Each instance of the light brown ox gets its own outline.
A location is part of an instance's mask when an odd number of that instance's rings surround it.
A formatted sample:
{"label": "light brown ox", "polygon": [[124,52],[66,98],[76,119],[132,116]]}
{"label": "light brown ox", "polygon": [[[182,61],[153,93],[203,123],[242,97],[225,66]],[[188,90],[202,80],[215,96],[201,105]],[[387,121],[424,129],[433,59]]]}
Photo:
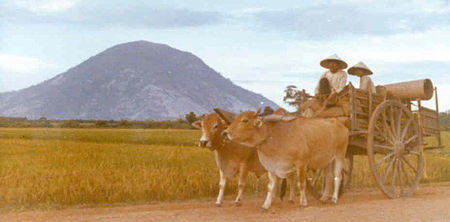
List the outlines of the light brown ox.
{"label": "light brown ox", "polygon": [[220,170],[219,192],[216,203],[216,206],[221,206],[223,199],[226,182],[227,178],[232,179],[239,175],[238,188],[238,194],[235,200],[235,205],[239,207],[245,185],[248,171],[255,173],[258,178],[266,172],[264,168],[260,163],[255,149],[245,149],[241,147],[241,145],[225,141],[221,134],[227,125],[217,114],[213,113],[204,116],[202,120],[197,121],[193,123],[194,126],[202,130],[202,135],[199,142],[199,146],[208,148],[214,151],[217,165]]}
{"label": "light brown ox", "polygon": [[[221,136],[221,134],[232,120],[234,118],[234,114],[225,111],[221,111],[221,114],[226,113],[227,115],[221,118],[215,113],[205,115],[202,119],[193,123],[193,126],[202,130],[202,135],[199,142],[199,147],[206,147],[214,151],[215,155],[216,163],[220,171],[219,192],[216,203],[216,206],[221,206],[223,199],[227,178],[232,179],[239,175],[238,188],[238,194],[235,200],[235,205],[239,206],[245,186],[247,175],[249,171],[255,173],[256,177],[258,178],[266,172],[265,168],[261,165],[257,154],[256,149],[249,149],[239,144],[224,140],[225,138]],[[293,203],[294,193],[294,174],[288,175],[290,187],[290,192],[289,201]],[[282,190],[281,199],[283,198],[284,189]]]}
{"label": "light brown ox", "polygon": [[[222,134],[230,140],[251,148],[257,148],[258,155],[262,164],[269,172],[269,178],[268,193],[262,209],[267,210],[271,205],[278,177],[284,178],[289,173],[297,171],[299,176],[300,198],[300,206],[307,206],[307,201],[305,192],[306,184],[306,170],[309,168],[315,170],[326,168],[334,162],[334,191],[331,199],[336,204],[338,200],[338,194],[341,178],[341,169],[344,162],[349,136],[349,131],[341,122],[335,119],[328,119],[292,117],[277,115],[271,115],[263,117],[258,117],[259,110],[256,112],[245,112],[236,117],[232,123]],[[322,198],[323,199],[331,195],[326,188]]]}

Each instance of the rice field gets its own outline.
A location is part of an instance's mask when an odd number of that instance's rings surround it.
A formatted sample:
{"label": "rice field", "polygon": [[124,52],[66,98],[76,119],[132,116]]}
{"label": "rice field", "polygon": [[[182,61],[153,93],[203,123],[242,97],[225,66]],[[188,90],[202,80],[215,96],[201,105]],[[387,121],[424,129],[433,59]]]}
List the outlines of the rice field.
{"label": "rice field", "polygon": [[[152,203],[164,201],[180,201],[204,199],[213,200],[218,190],[218,172],[212,151],[193,146],[201,134],[197,130],[145,130],[123,129],[0,129],[0,211],[30,209],[62,208],[72,206],[106,206],[110,205]],[[423,183],[437,183],[450,180],[450,148],[445,149],[426,152],[428,179],[423,179]],[[366,156],[356,156],[351,187],[357,189],[376,186]],[[248,183],[246,195],[254,195],[255,176],[251,176]],[[226,190],[227,195],[235,195],[237,187],[235,182],[228,182]],[[450,147],[450,132],[443,132],[444,144]],[[265,178],[259,182],[264,191],[266,180]]]}

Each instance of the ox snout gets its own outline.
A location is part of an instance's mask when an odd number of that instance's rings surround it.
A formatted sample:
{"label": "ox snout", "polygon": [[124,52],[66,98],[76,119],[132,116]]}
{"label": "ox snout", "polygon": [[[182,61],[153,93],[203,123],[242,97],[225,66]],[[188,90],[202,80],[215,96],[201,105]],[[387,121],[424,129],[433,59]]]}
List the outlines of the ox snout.
{"label": "ox snout", "polygon": [[199,146],[202,147],[206,147],[208,142],[207,140],[200,140],[199,142]]}

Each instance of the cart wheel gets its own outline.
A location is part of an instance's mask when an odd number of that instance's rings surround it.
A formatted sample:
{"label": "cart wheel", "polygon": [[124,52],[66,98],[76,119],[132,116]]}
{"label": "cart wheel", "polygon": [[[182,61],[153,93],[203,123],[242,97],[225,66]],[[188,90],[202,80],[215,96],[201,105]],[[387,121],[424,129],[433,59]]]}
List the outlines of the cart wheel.
{"label": "cart wheel", "polygon": [[[309,169],[307,173],[307,188],[310,194],[316,199],[320,200],[325,188],[325,169],[320,169],[316,171]],[[345,159],[345,164],[342,171],[342,182],[339,191],[339,196],[341,195],[349,189],[349,185],[351,180],[351,175],[353,167],[353,155],[348,155]],[[333,189],[334,185],[332,188]]]}
{"label": "cart wheel", "polygon": [[423,159],[421,149],[421,138],[419,132],[418,126],[411,111],[406,108],[406,106],[396,101],[388,100],[379,105],[375,110],[370,120],[367,141],[367,153],[371,167],[378,185],[384,194],[390,198],[396,198],[410,195],[416,188],[420,180],[423,166]]}

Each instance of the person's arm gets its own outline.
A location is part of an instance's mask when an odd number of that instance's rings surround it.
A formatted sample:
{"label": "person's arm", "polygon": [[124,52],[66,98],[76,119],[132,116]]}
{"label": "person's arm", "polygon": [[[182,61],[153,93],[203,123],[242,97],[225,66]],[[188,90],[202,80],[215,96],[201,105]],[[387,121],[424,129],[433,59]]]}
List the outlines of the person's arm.
{"label": "person's arm", "polygon": [[319,82],[318,80],[317,85],[314,92],[315,92],[315,95],[319,94],[319,86],[320,88],[319,84],[320,80],[325,77],[327,72],[323,73],[319,79]]}

